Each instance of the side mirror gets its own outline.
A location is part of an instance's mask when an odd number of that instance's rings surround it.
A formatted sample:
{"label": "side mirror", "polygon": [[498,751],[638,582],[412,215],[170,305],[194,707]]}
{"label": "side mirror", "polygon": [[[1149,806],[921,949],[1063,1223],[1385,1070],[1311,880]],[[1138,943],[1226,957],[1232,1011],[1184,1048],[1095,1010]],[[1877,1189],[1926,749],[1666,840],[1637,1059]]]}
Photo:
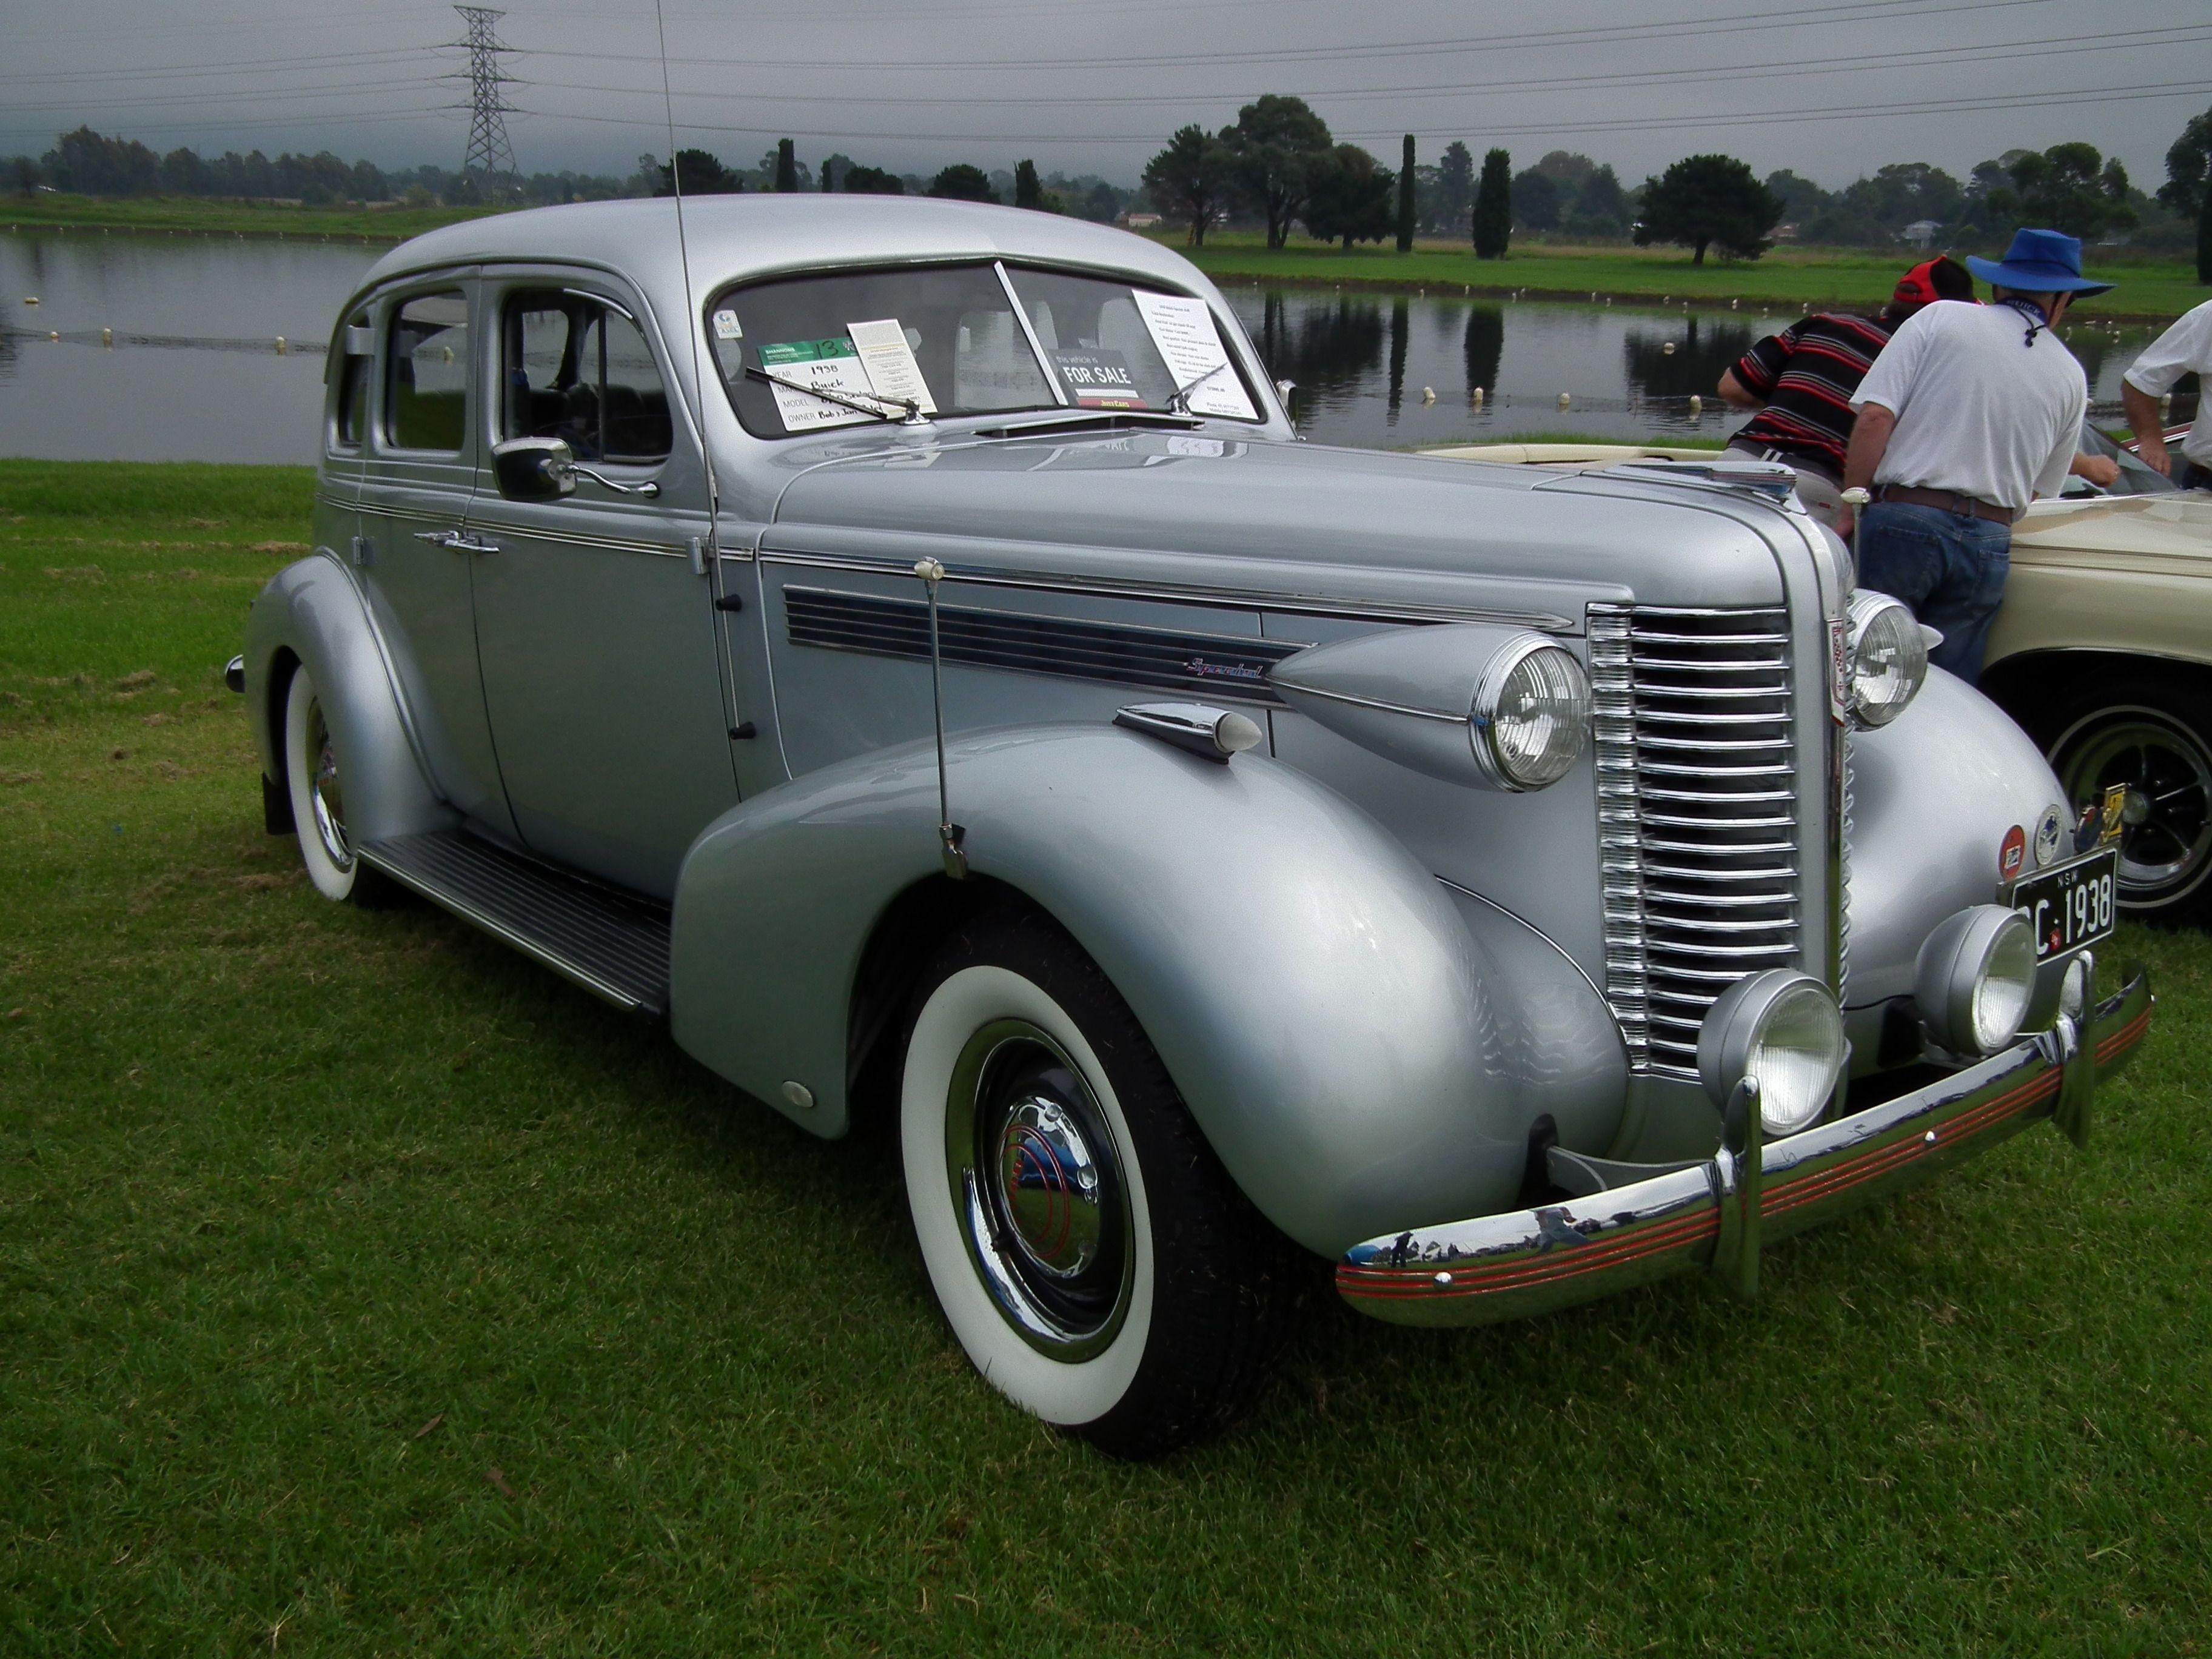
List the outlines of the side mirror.
{"label": "side mirror", "polygon": [[497,488],[503,499],[535,501],[556,500],[572,495],[575,487],[575,463],[570,446],[562,440],[543,437],[523,437],[498,443],[493,449],[493,468]]}

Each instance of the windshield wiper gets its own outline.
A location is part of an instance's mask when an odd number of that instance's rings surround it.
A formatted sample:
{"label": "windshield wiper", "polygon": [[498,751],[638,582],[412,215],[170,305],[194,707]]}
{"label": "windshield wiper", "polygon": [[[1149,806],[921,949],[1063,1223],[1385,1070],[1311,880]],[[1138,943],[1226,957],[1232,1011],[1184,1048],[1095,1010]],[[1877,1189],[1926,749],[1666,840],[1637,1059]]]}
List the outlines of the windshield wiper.
{"label": "windshield wiper", "polygon": [[1169,411],[1189,414],[1188,397],[1200,386],[1231,366],[1225,357],[1223,362],[1204,372],[1175,391],[1167,399],[1165,407]]}
{"label": "windshield wiper", "polygon": [[809,385],[773,374],[756,366],[747,365],[744,372],[754,379],[838,404],[886,422],[896,418],[905,423],[921,423],[923,420],[917,401],[910,398],[895,398],[872,393],[864,394],[881,404],[890,404],[903,411],[896,416],[882,408],[873,406],[836,391]]}

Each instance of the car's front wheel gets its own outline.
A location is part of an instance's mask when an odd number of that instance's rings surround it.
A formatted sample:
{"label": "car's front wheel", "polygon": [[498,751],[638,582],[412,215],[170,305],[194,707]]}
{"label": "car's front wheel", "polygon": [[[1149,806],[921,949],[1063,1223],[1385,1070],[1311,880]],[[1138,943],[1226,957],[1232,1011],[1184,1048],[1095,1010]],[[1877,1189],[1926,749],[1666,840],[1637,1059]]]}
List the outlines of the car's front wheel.
{"label": "car's front wheel", "polygon": [[295,670],[287,691],[284,724],[287,785],[304,868],[316,890],[327,898],[374,907],[396,900],[400,890],[383,874],[362,864],[348,834],[343,779],[321,700],[308,671],[303,665]]}
{"label": "car's front wheel", "polygon": [[1197,1129],[1141,1028],[1103,975],[1059,927],[1036,913],[1011,912],[971,925],[950,943],[924,976],[905,1049],[899,1119],[906,1185],[920,1248],[945,1316],[979,1372],[1020,1407],[1118,1456],[1153,1457],[1232,1421],[1258,1388],[1287,1307],[1290,1261],[1285,1245],[1237,1189]]}
{"label": "car's front wheel", "polygon": [[2212,922],[2212,691],[2193,679],[2153,671],[2132,671],[2081,689],[2045,708],[2038,732],[2069,799],[2077,809],[2116,784],[2125,788],[2120,846],[2119,898],[2122,908],[2143,920],[2185,926]]}

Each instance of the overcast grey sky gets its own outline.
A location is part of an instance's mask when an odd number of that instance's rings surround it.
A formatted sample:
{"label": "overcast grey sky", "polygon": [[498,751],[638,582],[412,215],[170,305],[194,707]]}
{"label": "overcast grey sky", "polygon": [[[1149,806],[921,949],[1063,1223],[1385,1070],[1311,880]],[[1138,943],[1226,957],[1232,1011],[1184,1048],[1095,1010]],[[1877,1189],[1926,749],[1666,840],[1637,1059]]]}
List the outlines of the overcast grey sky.
{"label": "overcast grey sky", "polygon": [[[1399,134],[1413,131],[1425,161],[1453,139],[1511,149],[1517,167],[1561,147],[1613,163],[1631,183],[1685,154],[1718,149],[1836,186],[1890,161],[1926,160],[1959,173],[2008,148],[2084,139],[2124,159],[2138,185],[2156,187],[2165,149],[2188,116],[2212,104],[2212,6],[2204,0],[832,0],[776,6],[664,0],[678,139],[747,165],[787,133],[810,162],[834,150],[895,170],[927,172],[954,160],[1133,179],[1170,130],[1193,120],[1217,128],[1264,91],[1305,96],[1337,132],[1395,164]],[[166,149],[328,149],[388,165],[459,164],[467,129],[457,40],[461,25],[447,4],[318,0],[0,0],[0,154],[40,151],[79,122]],[[521,167],[627,173],[639,152],[668,149],[655,12],[649,0],[513,0],[498,27],[514,53],[509,129]]]}

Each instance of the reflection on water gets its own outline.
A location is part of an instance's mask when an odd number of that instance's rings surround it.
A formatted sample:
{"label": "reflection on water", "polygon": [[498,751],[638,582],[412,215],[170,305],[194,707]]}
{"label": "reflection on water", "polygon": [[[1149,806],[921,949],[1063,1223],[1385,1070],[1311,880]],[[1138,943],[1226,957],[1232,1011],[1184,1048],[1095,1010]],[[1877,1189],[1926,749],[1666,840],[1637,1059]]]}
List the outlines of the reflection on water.
{"label": "reflection on water", "polygon": [[1468,306],[1463,341],[1466,383],[1470,393],[1476,388],[1492,392],[1497,389],[1504,341],[1504,308],[1495,304],[1475,304]]}
{"label": "reflection on water", "polygon": [[[1759,339],[1796,320],[1796,311],[1698,311],[1297,290],[1228,289],[1229,302],[1250,330],[1273,375],[1297,381],[1300,431],[1316,441],[1380,447],[1493,440],[1512,432],[1568,431],[1627,441],[1690,435],[1720,440],[1743,421],[1717,400],[1717,380]],[[2100,421],[2117,422],[2120,376],[2157,331],[2139,327],[2119,331],[2075,325],[2066,339],[2087,373]],[[2173,419],[2187,419],[2194,400],[2177,394]]]}
{"label": "reflection on water", "polygon": [[[378,251],[361,246],[205,238],[0,233],[0,453],[64,458],[190,459],[295,462],[312,460],[322,398],[320,356],[274,351],[274,337],[319,343]],[[1698,312],[1249,287],[1226,292],[1274,376],[1297,381],[1300,430],[1317,441],[1389,447],[1478,441],[1534,430],[1571,431],[1627,440],[1692,434],[1718,439],[1740,422],[1714,396],[1718,376],[1758,337],[1795,319],[1795,312]],[[2119,377],[2154,331],[2138,328],[2118,333],[2084,322],[2067,333],[2101,404],[2117,401]],[[142,336],[233,337],[246,349],[201,350],[133,344]],[[98,334],[113,328],[114,348],[48,341],[47,332]],[[2176,395],[2173,418],[2187,419],[2194,397]]]}
{"label": "reflection on water", "polygon": [[1679,326],[1664,329],[1631,326],[1624,340],[1624,368],[1627,384],[1646,398],[1686,398],[1693,394],[1713,399],[1720,376],[1733,367],[1764,333],[1742,322],[1700,318],[1693,313],[1682,318]]}

